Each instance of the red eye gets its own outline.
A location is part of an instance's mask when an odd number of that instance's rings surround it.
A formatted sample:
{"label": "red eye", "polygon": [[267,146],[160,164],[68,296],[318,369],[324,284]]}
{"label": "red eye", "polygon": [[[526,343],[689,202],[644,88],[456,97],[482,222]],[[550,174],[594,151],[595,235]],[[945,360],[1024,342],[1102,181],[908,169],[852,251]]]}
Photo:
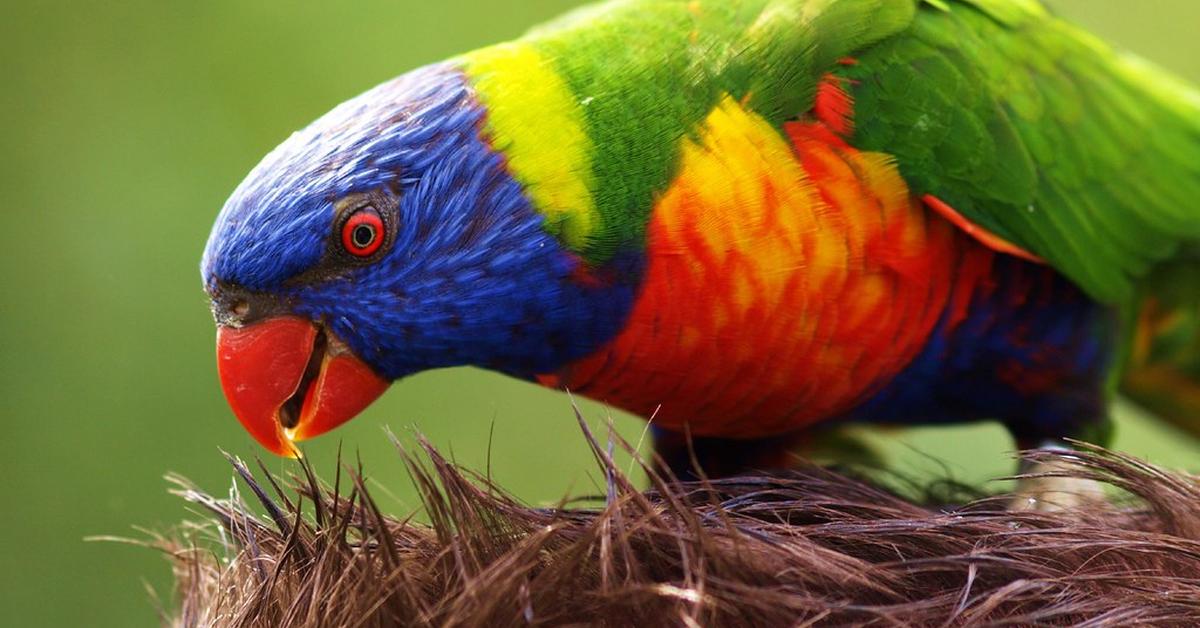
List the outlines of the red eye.
{"label": "red eye", "polygon": [[365,206],[354,213],[343,224],[341,237],[343,246],[348,252],[356,256],[363,257],[370,256],[380,248],[384,239],[384,225],[382,219],[373,207]]}

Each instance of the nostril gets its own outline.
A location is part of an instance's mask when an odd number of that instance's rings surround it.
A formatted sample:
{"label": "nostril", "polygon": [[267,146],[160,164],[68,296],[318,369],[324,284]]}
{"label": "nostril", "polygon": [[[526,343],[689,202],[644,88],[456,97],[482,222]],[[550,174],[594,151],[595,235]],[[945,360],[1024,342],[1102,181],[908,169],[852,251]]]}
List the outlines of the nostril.
{"label": "nostril", "polygon": [[245,316],[248,314],[250,307],[248,302],[244,300],[237,300],[230,307],[230,312],[235,316],[240,318]]}

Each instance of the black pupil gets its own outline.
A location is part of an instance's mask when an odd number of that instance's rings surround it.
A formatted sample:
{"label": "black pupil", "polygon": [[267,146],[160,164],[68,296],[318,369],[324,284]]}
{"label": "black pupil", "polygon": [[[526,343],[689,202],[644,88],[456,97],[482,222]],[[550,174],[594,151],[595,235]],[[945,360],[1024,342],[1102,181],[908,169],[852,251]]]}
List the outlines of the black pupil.
{"label": "black pupil", "polygon": [[372,244],[375,238],[375,229],[371,225],[361,224],[355,227],[352,233],[352,240],[355,245],[360,248],[365,248]]}

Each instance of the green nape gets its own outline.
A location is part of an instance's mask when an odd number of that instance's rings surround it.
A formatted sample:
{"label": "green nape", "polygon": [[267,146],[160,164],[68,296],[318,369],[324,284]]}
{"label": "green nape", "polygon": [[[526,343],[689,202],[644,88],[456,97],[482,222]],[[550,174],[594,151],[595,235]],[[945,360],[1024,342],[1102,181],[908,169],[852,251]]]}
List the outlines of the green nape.
{"label": "green nape", "polygon": [[1037,3],[990,0],[959,0],[933,3],[921,10],[909,30],[861,53],[858,64],[839,72],[854,81],[856,132],[852,142],[860,148],[891,153],[915,193],[933,193],[972,220],[1044,258],[1102,302],[1123,302],[1134,296],[1134,285],[1157,263],[1174,255],[1180,244],[1200,239],[1200,96],[1176,80],[1142,62],[1115,53],[1090,36],[1046,14]]}
{"label": "green nape", "polygon": [[627,0],[581,9],[531,32],[523,40],[556,68],[581,111],[592,152],[590,159],[592,174],[588,180],[599,224],[591,224],[585,243],[566,242],[592,263],[601,264],[621,248],[641,248],[655,195],[667,187],[674,175],[680,140],[692,133],[722,95],[730,94],[776,124],[809,110],[818,79],[838,58],[905,28],[914,13],[914,2],[887,0]]}

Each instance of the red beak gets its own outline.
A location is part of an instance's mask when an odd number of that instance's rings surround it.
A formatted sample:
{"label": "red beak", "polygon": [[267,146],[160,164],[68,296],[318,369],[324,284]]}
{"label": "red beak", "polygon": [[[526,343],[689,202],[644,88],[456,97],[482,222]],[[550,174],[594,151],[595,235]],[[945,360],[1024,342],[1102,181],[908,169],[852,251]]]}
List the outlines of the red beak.
{"label": "red beak", "polygon": [[279,317],[261,321],[239,328],[220,326],[217,333],[217,353],[219,377],[228,402],[245,429],[264,447],[281,456],[300,457],[294,442],[322,434],[353,418],[384,392],[389,384],[364,363],[336,336],[307,320],[293,317]]}

